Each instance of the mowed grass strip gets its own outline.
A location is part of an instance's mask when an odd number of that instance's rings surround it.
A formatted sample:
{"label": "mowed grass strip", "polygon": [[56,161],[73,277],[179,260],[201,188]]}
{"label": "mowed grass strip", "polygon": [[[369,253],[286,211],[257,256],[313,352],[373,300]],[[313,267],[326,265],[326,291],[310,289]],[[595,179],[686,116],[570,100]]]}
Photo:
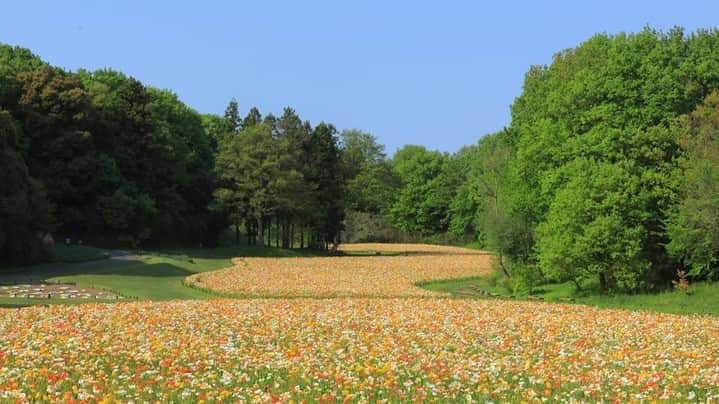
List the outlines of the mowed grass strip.
{"label": "mowed grass strip", "polygon": [[[52,263],[23,267],[0,269],[0,285],[51,283],[67,283],[79,286],[111,291],[127,299],[150,300],[201,299],[216,297],[214,294],[184,285],[183,281],[188,275],[231,267],[233,257],[242,256],[275,257],[294,257],[315,256],[323,253],[311,250],[286,250],[274,248],[235,247],[209,249],[179,249],[159,251],[149,251],[133,250],[125,252],[123,259],[116,258],[89,262],[60,264]],[[0,307],[16,307],[37,304],[53,304],[88,303],[87,299],[40,299],[6,298],[0,297]]]}
{"label": "mowed grass strip", "polygon": [[546,399],[550,402],[715,401],[719,398],[719,318],[599,309],[573,305],[464,299],[391,298],[385,299],[223,299],[56,306],[0,310],[0,402],[30,401],[189,402],[270,402],[277,401],[424,402],[431,401],[528,402]]}
{"label": "mowed grass strip", "polygon": [[296,297],[369,296],[388,297],[411,296],[435,296],[444,294],[418,287],[415,283],[439,279],[463,278],[488,274],[491,270],[491,256],[477,251],[452,247],[412,245],[361,245],[353,249],[352,244],[343,248],[349,251],[371,251],[376,248],[380,251],[387,251],[387,246],[408,254],[399,256],[350,256],[279,259],[267,258],[240,258],[235,260],[232,268],[192,275],[187,278],[186,283],[195,287],[233,296],[275,296]]}

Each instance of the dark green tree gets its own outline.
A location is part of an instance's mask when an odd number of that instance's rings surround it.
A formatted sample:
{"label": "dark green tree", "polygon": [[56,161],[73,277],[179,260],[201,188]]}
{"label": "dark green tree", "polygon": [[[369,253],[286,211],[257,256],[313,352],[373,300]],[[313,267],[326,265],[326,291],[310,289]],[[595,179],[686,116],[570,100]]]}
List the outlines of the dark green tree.
{"label": "dark green tree", "polygon": [[262,122],[262,116],[260,112],[256,107],[252,107],[245,118],[242,121],[242,128],[246,128],[258,125]]}
{"label": "dark green tree", "polygon": [[59,231],[81,233],[90,230],[86,221],[86,213],[92,210],[95,201],[93,185],[93,179],[96,168],[96,151],[87,116],[90,105],[90,99],[78,77],[47,66],[43,66],[35,70],[19,73],[17,77],[20,91],[17,115],[28,140],[28,146],[26,156],[31,175],[42,180],[46,187],[49,199],[57,207]]}
{"label": "dark green tree", "polygon": [[239,114],[238,101],[234,98],[232,98],[229,103],[225,111],[223,119],[224,125],[223,132],[237,132],[241,130],[243,122]]}
{"label": "dark green tree", "polygon": [[17,125],[7,111],[0,109],[0,185],[0,243],[0,264],[27,264],[43,258],[47,252],[41,241],[41,237],[52,229],[51,205],[47,201],[44,191],[41,185],[29,175],[29,171],[22,156],[17,149],[19,137],[17,133]]}
{"label": "dark green tree", "polygon": [[338,146],[337,132],[333,125],[322,122],[314,128],[308,147],[308,179],[316,190],[316,199],[318,208],[313,217],[312,227],[316,228],[318,239],[326,246],[332,244],[335,249],[338,243],[344,217],[343,182],[341,168],[340,151]]}

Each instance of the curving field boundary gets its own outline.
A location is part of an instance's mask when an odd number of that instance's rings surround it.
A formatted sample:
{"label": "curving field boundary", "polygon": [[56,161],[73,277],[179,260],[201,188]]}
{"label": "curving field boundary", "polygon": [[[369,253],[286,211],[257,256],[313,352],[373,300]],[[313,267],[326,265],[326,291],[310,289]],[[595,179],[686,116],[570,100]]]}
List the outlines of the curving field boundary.
{"label": "curving field boundary", "polygon": [[367,252],[378,251],[403,253],[397,256],[349,256],[302,258],[237,258],[233,260],[234,266],[226,269],[192,275],[184,280],[187,285],[229,296],[321,297],[352,296],[402,297],[415,296],[441,296],[446,294],[423,289],[415,283],[443,279],[466,278],[488,274],[491,270],[491,255],[485,252],[455,247],[434,246],[417,244],[351,244],[342,246],[342,251]]}

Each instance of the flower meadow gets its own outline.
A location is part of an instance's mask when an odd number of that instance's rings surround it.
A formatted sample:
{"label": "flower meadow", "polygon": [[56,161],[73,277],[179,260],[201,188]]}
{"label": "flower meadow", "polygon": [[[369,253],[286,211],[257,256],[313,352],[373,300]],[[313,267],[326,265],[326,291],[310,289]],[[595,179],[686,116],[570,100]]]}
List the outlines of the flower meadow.
{"label": "flower meadow", "polygon": [[592,401],[619,402],[660,400],[675,401],[719,401],[719,322],[717,318],[597,309],[584,306],[505,301],[415,298],[337,298],[329,299],[236,299],[72,305],[0,310],[0,402],[54,401],[73,402],[258,402],[535,401],[542,400],[576,402]]}
{"label": "flower meadow", "polygon": [[491,255],[480,251],[451,247],[416,245],[390,245],[359,244],[345,246],[346,251],[363,251],[378,250],[407,253],[400,256],[358,256],[295,258],[239,258],[234,260],[234,267],[222,270],[191,275],[185,282],[192,286],[209,290],[225,295],[294,297],[371,296],[387,297],[408,296],[436,296],[442,294],[415,286],[417,282],[441,279],[462,278],[485,275],[491,271]]}

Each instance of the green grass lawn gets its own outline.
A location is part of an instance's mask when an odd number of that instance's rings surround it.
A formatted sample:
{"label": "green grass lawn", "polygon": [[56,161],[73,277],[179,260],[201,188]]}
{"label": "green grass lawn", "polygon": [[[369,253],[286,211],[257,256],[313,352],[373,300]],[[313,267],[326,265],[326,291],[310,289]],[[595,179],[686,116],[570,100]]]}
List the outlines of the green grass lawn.
{"label": "green grass lawn", "polygon": [[[83,287],[109,290],[127,299],[153,300],[196,299],[216,297],[209,292],[185,286],[182,280],[191,274],[225,268],[232,265],[231,259],[235,257],[297,257],[327,255],[324,251],[245,247],[227,247],[211,249],[128,250],[130,257],[107,259],[109,251],[86,246],[58,246],[53,262],[28,267],[6,268],[0,270],[0,285],[49,282],[68,283]],[[586,291],[578,293],[572,283],[542,285],[536,289],[533,295],[549,302],[568,302],[610,308],[645,310],[683,314],[704,314],[719,315],[719,283],[698,283],[691,285],[691,295],[674,289],[655,294],[617,295],[604,295]],[[484,297],[517,299],[501,278],[489,276],[424,282],[417,285],[430,290],[449,292],[455,297],[468,298],[480,298]],[[100,300],[74,299],[38,299],[0,298],[0,307],[17,307],[36,304],[69,304]],[[345,255],[376,255],[374,251],[349,253]],[[382,255],[397,255],[383,252]]]}
{"label": "green grass lawn", "polygon": [[[635,294],[619,294],[609,295],[588,291],[578,292],[572,282],[566,283],[542,285],[535,289],[533,296],[543,301],[582,304],[606,308],[614,308],[634,310],[644,310],[680,314],[698,314],[719,315],[719,283],[712,283],[704,282],[692,284],[690,294],[678,290],[670,289],[657,293]],[[429,282],[417,285],[430,290],[448,292],[457,297],[468,298],[479,298],[486,297],[479,291],[484,291],[500,295],[498,297],[521,300],[527,300],[527,298],[514,296],[506,286],[500,285],[493,281],[490,276]]]}
{"label": "green grass lawn", "polygon": [[701,282],[690,285],[691,294],[679,290],[671,289],[656,293],[636,294],[625,294],[605,295],[587,292],[581,293],[576,292],[574,285],[570,283],[547,285],[539,288],[540,295],[550,302],[568,298],[573,299],[578,303],[608,308],[617,308],[637,310],[645,310],[681,314],[702,314],[719,315],[719,283]]}
{"label": "green grass lawn", "polygon": [[450,279],[416,283],[417,285],[429,290],[441,292],[449,292],[458,297],[482,297],[482,291],[499,296],[492,297],[511,297],[506,287],[492,282],[491,278],[486,276],[477,277],[458,279]]}
{"label": "green grass lawn", "polygon": [[[33,266],[3,269],[0,275],[0,285],[48,282],[75,284],[79,287],[85,287],[108,290],[129,299],[160,300],[209,298],[216,295],[183,285],[183,279],[191,274],[225,268],[232,265],[231,258],[241,256],[282,257],[315,256],[324,253],[310,250],[286,250],[274,248],[243,247],[239,248],[230,247],[213,249],[180,249],[156,251],[128,251],[134,259],[113,259],[69,264],[49,263]],[[0,307],[15,307],[33,304],[43,304],[89,302],[86,300],[0,298]]]}

